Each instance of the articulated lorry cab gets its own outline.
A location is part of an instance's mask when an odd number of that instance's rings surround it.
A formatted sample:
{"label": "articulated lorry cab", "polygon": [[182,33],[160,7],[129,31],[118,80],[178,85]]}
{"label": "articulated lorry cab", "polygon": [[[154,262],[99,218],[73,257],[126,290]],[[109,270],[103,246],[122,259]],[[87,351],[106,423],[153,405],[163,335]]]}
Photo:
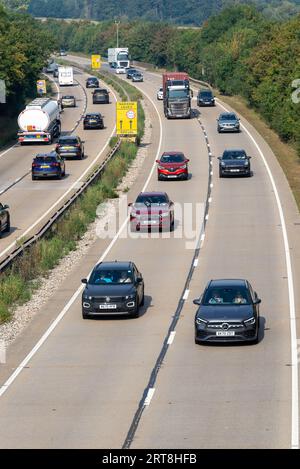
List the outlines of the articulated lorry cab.
{"label": "articulated lorry cab", "polygon": [[129,48],[112,48],[108,49],[108,62],[111,67],[113,63],[114,64],[118,64],[115,66],[119,67],[123,67],[126,68],[130,66],[129,52]]}
{"label": "articulated lorry cab", "polygon": [[44,143],[51,144],[54,138],[59,137],[61,131],[60,110],[58,101],[48,98],[36,98],[19,114],[18,119],[19,130],[18,133],[18,140],[20,144],[29,143]]}
{"label": "articulated lorry cab", "polygon": [[189,77],[187,73],[181,72],[175,72],[171,73],[167,73],[163,74],[163,85],[164,107],[164,111],[165,115],[168,119],[173,118],[191,118],[191,101],[192,91],[190,90]]}

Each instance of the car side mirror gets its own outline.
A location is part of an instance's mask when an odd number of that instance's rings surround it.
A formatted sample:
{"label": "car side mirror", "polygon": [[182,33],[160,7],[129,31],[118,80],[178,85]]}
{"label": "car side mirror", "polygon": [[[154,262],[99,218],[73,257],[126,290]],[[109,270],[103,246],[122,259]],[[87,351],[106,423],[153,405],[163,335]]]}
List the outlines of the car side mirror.
{"label": "car side mirror", "polygon": [[9,207],[6,203],[3,207],[3,209],[9,209]]}
{"label": "car side mirror", "polygon": [[157,160],[156,159],[156,163],[159,163],[161,161]]}
{"label": "car side mirror", "polygon": [[85,278],[80,281],[84,284],[87,284],[88,282],[86,278]]}
{"label": "car side mirror", "polygon": [[132,203],[128,203],[128,207],[131,207],[133,204]]}
{"label": "car side mirror", "polygon": [[143,279],[142,277],[138,276],[136,280],[138,284],[139,283],[142,283]]}
{"label": "car side mirror", "polygon": [[193,304],[198,305],[198,306],[201,305],[201,297],[197,299],[195,299],[193,300]]}
{"label": "car side mirror", "polygon": [[248,155],[248,159],[251,159],[253,157],[249,156]]}
{"label": "car side mirror", "polygon": [[262,300],[258,298],[257,298],[254,303],[255,304],[260,304]]}

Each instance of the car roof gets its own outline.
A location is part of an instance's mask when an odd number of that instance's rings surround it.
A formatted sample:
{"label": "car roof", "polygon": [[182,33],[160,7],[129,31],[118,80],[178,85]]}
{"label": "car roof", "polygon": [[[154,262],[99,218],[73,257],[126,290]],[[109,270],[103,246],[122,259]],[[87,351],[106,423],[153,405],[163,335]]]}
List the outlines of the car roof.
{"label": "car roof", "polygon": [[62,99],[65,98],[75,98],[74,95],[64,95],[63,94]]}
{"label": "car roof", "polygon": [[35,158],[40,157],[56,157],[58,156],[56,152],[54,151],[47,153],[39,153],[35,155]]}
{"label": "car roof", "polygon": [[246,150],[244,149],[226,149],[225,148],[224,153],[227,152],[242,152],[246,153]]}
{"label": "car roof", "polygon": [[96,88],[94,91],[94,93],[102,91],[100,92],[107,92],[107,89],[105,88]]}
{"label": "car roof", "polygon": [[236,118],[236,114],[233,112],[224,112],[226,113],[222,113],[221,112],[220,117],[224,117],[235,116]]}
{"label": "car roof", "polygon": [[96,265],[95,268],[96,270],[109,269],[114,270],[114,269],[118,270],[125,269],[131,269],[133,263],[130,261],[108,261],[106,262],[102,262]]}
{"label": "car roof", "polygon": [[213,279],[215,280],[210,280],[208,287],[235,287],[233,286],[239,287],[246,286],[247,281],[243,279]]}

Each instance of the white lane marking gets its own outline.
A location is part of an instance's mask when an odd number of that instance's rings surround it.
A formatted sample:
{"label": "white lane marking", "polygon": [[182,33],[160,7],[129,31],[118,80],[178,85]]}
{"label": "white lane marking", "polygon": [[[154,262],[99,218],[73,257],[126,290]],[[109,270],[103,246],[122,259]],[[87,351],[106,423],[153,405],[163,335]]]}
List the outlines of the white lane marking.
{"label": "white lane marking", "polygon": [[[114,128],[110,136],[105,145],[86,169],[80,176],[60,198],[56,200],[56,202],[37,220],[20,235],[17,240],[12,243],[5,249],[0,253],[0,257],[1,257],[17,244],[18,241],[23,238],[51,212],[66,196],[69,192],[76,188],[81,182],[84,177],[90,170],[95,164],[102,154],[106,149],[108,147],[110,138],[114,135],[116,129],[115,125]],[[117,102],[117,98],[113,90],[112,93]]]}
{"label": "white lane marking", "polygon": [[189,289],[186,289],[182,298],[185,302],[188,298],[190,291]]}
{"label": "white lane marking", "polygon": [[149,388],[147,395],[144,401],[144,406],[149,406],[153,397],[153,396],[155,392],[155,388]]}
{"label": "white lane marking", "polygon": [[[31,359],[48,338],[55,328],[63,318],[83,290],[83,285],[80,285],[69,301],[63,309],[59,314],[55,320],[45,332],[42,337],[33,349],[29,353],[4,384],[0,387],[0,398],[4,393],[15,380]],[[159,119],[160,131],[160,136],[158,149],[156,154],[154,160],[150,175],[153,174],[154,169],[156,166],[156,161],[158,157],[161,152],[162,140],[162,121],[158,109],[151,98],[143,91],[143,92],[152,103],[157,113]],[[119,237],[128,222],[129,217],[127,217],[118,231],[105,251],[97,262],[98,263],[102,262],[113,246]],[[149,176],[143,190],[144,191],[151,178]],[[153,395],[155,390],[154,388],[152,395]]]}
{"label": "white lane marking", "polygon": [[[280,197],[275,181],[268,163],[259,145],[244,124],[241,125],[256,147],[261,157],[266,169],[271,182],[275,197],[280,218],[284,244],[288,282],[289,302],[290,324],[291,341],[292,381],[292,432],[291,445],[292,449],[299,449],[299,405],[298,382],[298,368],[297,345],[296,315],[295,304],[294,284],[289,242],[284,214]],[[230,111],[218,100],[219,105],[227,112]]]}
{"label": "white lane marking", "polygon": [[208,213],[205,217],[206,222],[209,218],[209,214]]}
{"label": "white lane marking", "polygon": [[168,339],[167,344],[167,345],[171,345],[173,343],[176,333],[176,331],[171,331],[171,332]]}
{"label": "white lane marking", "polygon": [[195,259],[194,262],[193,266],[196,267],[198,266],[199,260],[200,259]]}
{"label": "white lane marking", "polygon": [[213,183],[211,183],[210,186],[210,188],[213,188]]}
{"label": "white lane marking", "polygon": [[209,205],[212,201],[212,197],[211,196],[208,200]]}

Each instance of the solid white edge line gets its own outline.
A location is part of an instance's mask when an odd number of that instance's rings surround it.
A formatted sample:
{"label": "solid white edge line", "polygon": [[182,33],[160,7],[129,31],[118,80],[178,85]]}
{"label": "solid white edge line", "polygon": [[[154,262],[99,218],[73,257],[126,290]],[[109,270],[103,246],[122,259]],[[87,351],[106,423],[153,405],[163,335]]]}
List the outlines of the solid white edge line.
{"label": "solid white edge line", "polygon": [[[284,243],[284,248],[286,260],[286,264],[288,283],[290,318],[291,345],[292,377],[292,428],[291,449],[299,449],[299,405],[298,382],[298,368],[297,345],[296,315],[295,304],[294,283],[289,243],[285,219],[281,201],[275,181],[268,163],[259,145],[244,124],[240,124],[248,135],[256,147],[261,157],[266,169],[271,182],[277,204],[279,214],[280,218]],[[230,111],[218,100],[217,100],[220,106],[227,112]]]}
{"label": "solid white edge line", "polygon": [[[57,317],[45,332],[41,338],[38,342],[28,354],[14,372],[0,388],[0,398],[9,387],[15,380],[31,359],[39,349],[45,342],[50,335],[65,315],[76,300],[83,289],[83,285],[80,285],[79,287]],[[156,161],[161,151],[162,139],[162,121],[158,109],[151,98],[143,91],[141,90],[145,95],[151,102],[159,118],[160,130],[160,136],[158,149],[154,159],[154,162],[149,176],[144,186],[143,191],[144,191],[148,184],[156,166]],[[127,217],[112,240],[107,248],[101,256],[97,263],[99,263],[104,259],[111,249],[119,237],[121,233],[127,224],[130,217]],[[152,389],[152,394],[150,400],[151,400],[154,393],[155,389]],[[148,395],[151,390],[149,388]]]}
{"label": "solid white edge line", "polygon": [[149,388],[147,395],[144,401],[144,406],[149,406],[153,397],[153,396],[155,392],[155,388]]}
{"label": "solid white edge line", "polygon": [[176,331],[171,331],[171,332],[168,339],[167,344],[167,345],[171,345],[173,343],[176,333]]}
{"label": "solid white edge line", "polygon": [[[70,192],[75,188],[81,183],[84,177],[96,163],[97,161],[108,146],[111,138],[114,134],[117,126],[114,126],[113,130],[108,139],[105,145],[101,150],[96,156],[91,163],[86,169],[80,176],[60,198],[56,200],[56,202],[37,220],[20,235],[14,242],[10,244],[7,248],[0,252],[0,257],[1,257],[12,248],[16,245],[19,240],[23,238],[51,212],[66,196]],[[112,93],[117,102],[117,98],[113,90]]]}

